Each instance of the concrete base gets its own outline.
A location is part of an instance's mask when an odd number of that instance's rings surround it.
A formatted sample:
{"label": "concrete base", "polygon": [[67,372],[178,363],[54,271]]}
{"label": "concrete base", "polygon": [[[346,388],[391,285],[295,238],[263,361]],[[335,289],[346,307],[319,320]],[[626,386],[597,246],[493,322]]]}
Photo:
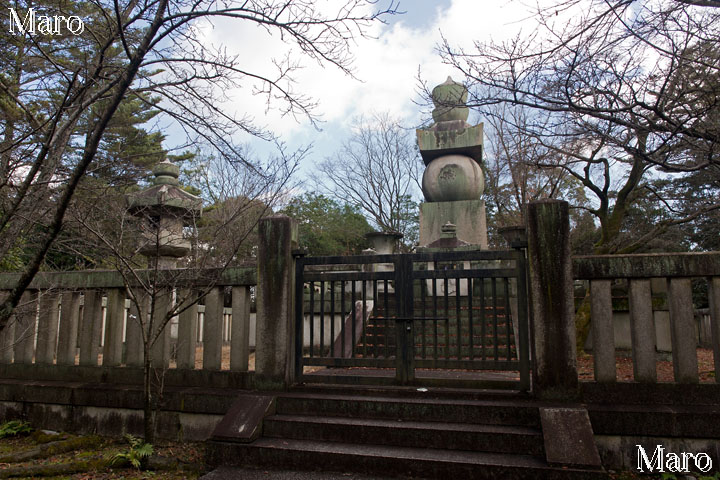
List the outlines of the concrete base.
{"label": "concrete base", "polygon": [[[0,420],[7,421],[13,419],[24,419],[39,428],[83,434],[95,434],[118,437],[127,434],[143,436],[143,410],[137,409],[64,405],[41,403],[8,402],[0,401]],[[216,426],[223,418],[223,414],[203,414],[172,411],[160,411],[157,423],[158,427],[157,436],[176,441],[204,441],[209,439]]]}
{"label": "concrete base", "polygon": [[457,238],[474,245],[478,245],[484,249],[488,249],[487,230],[486,209],[484,200],[464,200],[462,201],[440,202],[426,202],[420,204],[420,235],[419,242],[421,246],[425,246],[441,238],[441,227],[449,222],[457,226]]}
{"label": "concrete base", "polygon": [[[119,436],[126,433],[143,435],[143,414],[142,387],[138,385],[121,385],[74,382],[0,379],[0,423],[13,419],[24,419],[37,428],[80,433]],[[187,387],[165,387],[163,394],[163,405],[158,413],[157,437],[182,441],[203,441],[209,438],[215,428],[242,391],[229,388]]]}

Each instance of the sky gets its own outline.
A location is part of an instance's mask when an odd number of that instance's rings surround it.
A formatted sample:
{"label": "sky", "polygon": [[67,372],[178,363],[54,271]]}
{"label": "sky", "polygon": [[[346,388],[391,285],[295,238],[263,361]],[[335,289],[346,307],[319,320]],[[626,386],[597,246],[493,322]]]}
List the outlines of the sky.
{"label": "sky", "polygon": [[[312,150],[301,167],[300,175],[307,177],[313,174],[313,165],[333,155],[349,137],[353,120],[361,115],[368,116],[375,112],[389,114],[411,128],[427,120],[430,114],[415,103],[422,101],[418,84],[418,75],[431,87],[443,82],[449,75],[460,81],[464,80],[450,67],[443,64],[435,49],[443,35],[452,45],[471,47],[474,41],[496,41],[513,36],[521,29],[533,28],[527,20],[535,0],[401,0],[397,9],[406,13],[387,18],[387,23],[374,25],[370,38],[358,38],[352,48],[354,78],[331,66],[321,66],[311,61],[304,62],[304,67],[297,76],[296,91],[314,98],[318,103],[317,110],[322,121],[314,127],[306,118],[283,116],[271,105],[269,110],[263,97],[252,95],[251,87],[226,92],[228,99],[223,108],[238,115],[249,115],[256,123],[272,130],[292,149],[312,143]],[[202,32],[207,41],[215,45],[221,45],[244,60],[243,66],[255,71],[266,72],[271,63],[269,59],[283,56],[289,47],[277,37],[269,37],[263,30],[253,26],[238,30],[238,22],[207,24]],[[238,139],[249,143],[252,151],[261,156],[271,153],[273,147],[250,137]],[[319,0],[331,6],[342,0]],[[379,0],[375,8],[386,5],[388,0]],[[291,51],[292,58],[300,58],[297,52]],[[481,121],[470,117],[473,124]]]}

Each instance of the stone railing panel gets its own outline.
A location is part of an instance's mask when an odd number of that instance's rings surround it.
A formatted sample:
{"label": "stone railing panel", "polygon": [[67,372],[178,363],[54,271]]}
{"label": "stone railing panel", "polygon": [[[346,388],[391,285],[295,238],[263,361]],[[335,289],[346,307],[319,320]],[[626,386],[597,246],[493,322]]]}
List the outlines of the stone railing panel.
{"label": "stone railing panel", "polygon": [[632,345],[633,351],[633,361],[634,377],[636,381],[653,383],[657,381],[657,376],[655,358],[655,332],[651,298],[651,287],[650,280],[630,279],[629,284],[629,299]]}
{"label": "stone railing panel", "polygon": [[155,303],[153,307],[151,304],[153,337],[155,340],[151,347],[152,365],[156,368],[168,368],[170,363],[171,351],[170,326],[170,322],[167,318],[168,313],[172,306],[173,301],[172,294],[172,290],[162,290],[155,295]]}
{"label": "stone railing panel", "polygon": [[124,324],[126,315],[125,300],[125,289],[114,288],[108,291],[105,328],[105,336],[103,354],[103,366],[118,366],[122,364],[123,337],[122,337]]}
{"label": "stone railing panel", "polygon": [[61,305],[60,326],[58,335],[57,356],[57,365],[75,365],[75,361],[77,349],[78,330],[80,322],[80,292],[66,291],[61,294]]}
{"label": "stone railing panel", "polygon": [[709,289],[709,298],[710,314],[711,332],[714,357],[714,367],[716,375],[716,381],[720,382],[717,375],[720,375],[720,276],[716,276],[708,279]]}
{"label": "stone railing panel", "polygon": [[[179,313],[178,326],[177,351],[177,367],[187,369],[195,369],[197,338],[198,308],[197,301]],[[189,297],[193,294],[188,290],[183,288],[178,294],[180,299],[189,301],[196,300]]]}
{"label": "stone railing panel", "polygon": [[54,291],[40,292],[37,342],[35,356],[35,363],[49,364],[53,364],[60,317],[60,296]]}
{"label": "stone railing panel", "polygon": [[102,292],[95,289],[84,291],[84,298],[82,310],[82,319],[80,327],[80,345],[79,364],[85,366],[98,366],[98,355],[100,351],[100,345],[102,330]]}
{"label": "stone railing panel", "polygon": [[668,282],[668,299],[670,315],[672,346],[673,367],[675,381],[679,383],[696,383],[700,380],[698,376],[697,345],[693,309],[691,282],[690,278],[670,278]]}
{"label": "stone railing panel", "polygon": [[35,330],[37,314],[37,307],[38,293],[34,290],[30,290],[23,294],[21,298],[20,303],[15,310],[13,323],[15,324],[13,343],[14,363],[25,364],[32,364],[34,353]]}
{"label": "stone railing panel", "polygon": [[[160,273],[175,282],[155,295],[153,305],[150,296],[139,289],[127,289],[120,273],[108,271],[51,272],[39,274],[31,287],[23,296],[8,325],[0,334],[0,364],[34,365],[44,372],[57,367],[76,367],[80,369],[142,367],[144,360],[144,328],[163,329],[151,349],[153,367],[163,369],[196,370],[196,351],[202,344],[203,370],[247,372],[249,368],[251,320],[251,288],[256,284],[257,272],[256,267],[244,266],[218,270],[193,271],[180,269]],[[0,274],[0,300],[16,284],[18,274]],[[225,295],[228,285],[232,292],[232,308],[224,308]],[[132,299],[134,294],[139,295],[140,309]],[[207,292],[204,299],[198,305],[198,296]],[[174,318],[168,318],[170,312],[178,312]],[[141,278],[148,272],[139,272],[137,277]]]}
{"label": "stone railing panel", "polygon": [[203,370],[221,370],[222,362],[223,306],[223,289],[216,287],[210,290],[205,297],[205,308],[203,326]]}
{"label": "stone railing panel", "polygon": [[246,286],[232,287],[232,308],[231,331],[231,346],[230,369],[234,371],[248,371],[249,349],[250,313],[250,288]]}
{"label": "stone railing panel", "polygon": [[614,330],[612,313],[611,285],[609,280],[594,280],[590,282],[591,296],[591,314],[592,320],[591,325],[594,342],[593,352],[595,357],[594,370],[596,380],[602,382],[612,382],[616,381]]}
{"label": "stone railing panel", "polygon": [[[148,324],[147,319],[150,309],[150,299],[145,295],[139,294],[137,301],[140,305],[139,310],[135,301],[131,301],[127,317],[126,334],[126,352],[125,365],[130,366],[139,367],[143,365],[144,353],[144,346],[142,324]],[[141,320],[141,315],[145,316],[145,320]]]}

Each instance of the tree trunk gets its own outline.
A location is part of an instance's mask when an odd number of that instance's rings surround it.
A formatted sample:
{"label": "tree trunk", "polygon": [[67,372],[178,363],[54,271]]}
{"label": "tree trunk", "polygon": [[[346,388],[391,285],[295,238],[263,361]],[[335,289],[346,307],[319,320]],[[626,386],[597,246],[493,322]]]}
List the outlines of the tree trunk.
{"label": "tree trunk", "polygon": [[152,444],[154,440],[155,433],[154,428],[155,424],[154,419],[155,412],[153,406],[153,400],[151,380],[151,375],[152,371],[150,349],[147,341],[144,350],[143,383],[143,415],[144,437],[144,442]]}

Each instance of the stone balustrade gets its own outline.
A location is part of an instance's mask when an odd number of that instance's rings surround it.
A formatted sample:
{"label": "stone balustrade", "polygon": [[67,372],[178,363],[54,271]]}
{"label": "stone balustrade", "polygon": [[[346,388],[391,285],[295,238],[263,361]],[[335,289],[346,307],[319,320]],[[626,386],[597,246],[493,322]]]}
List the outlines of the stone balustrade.
{"label": "stone balustrade", "polygon": [[[154,325],[167,323],[152,349],[153,367],[165,369],[196,369],[198,346],[202,352],[202,370],[218,371],[223,369],[223,345],[229,349],[229,361],[224,368],[237,372],[247,372],[250,349],[251,290],[256,283],[256,268],[252,266],[228,268],[224,271],[212,270],[192,271],[179,269],[162,272],[168,279],[157,284],[168,286],[154,295],[144,294],[134,302],[131,297],[147,290],[138,288],[127,289],[120,273],[113,271],[86,271],[42,273],[37,275],[14,314],[11,323],[0,335],[0,364],[76,366],[91,367],[139,367],[143,365],[145,336],[139,318],[138,303],[147,320],[153,302]],[[0,293],[11,288],[17,279],[15,274],[0,274]],[[169,322],[165,320],[172,305],[177,313]],[[149,276],[152,272],[140,271],[138,277]],[[226,294],[230,293],[230,305],[225,306]]]}
{"label": "stone balustrade", "polygon": [[[630,323],[630,330],[634,376],[636,382],[653,383],[657,381],[656,362],[656,314],[659,302],[669,313],[669,325],[674,379],[676,383],[697,383],[699,379],[697,351],[698,335],[693,304],[693,279],[696,289],[707,292],[710,307],[705,313],[701,328],[709,331],[713,351],[715,372],[720,371],[720,252],[584,256],[573,257],[573,278],[589,281],[591,309],[591,330],[595,380],[601,382],[616,382],[616,334],[613,322],[613,297],[611,291],[614,284],[626,288]],[[654,294],[661,291],[660,298]]]}

